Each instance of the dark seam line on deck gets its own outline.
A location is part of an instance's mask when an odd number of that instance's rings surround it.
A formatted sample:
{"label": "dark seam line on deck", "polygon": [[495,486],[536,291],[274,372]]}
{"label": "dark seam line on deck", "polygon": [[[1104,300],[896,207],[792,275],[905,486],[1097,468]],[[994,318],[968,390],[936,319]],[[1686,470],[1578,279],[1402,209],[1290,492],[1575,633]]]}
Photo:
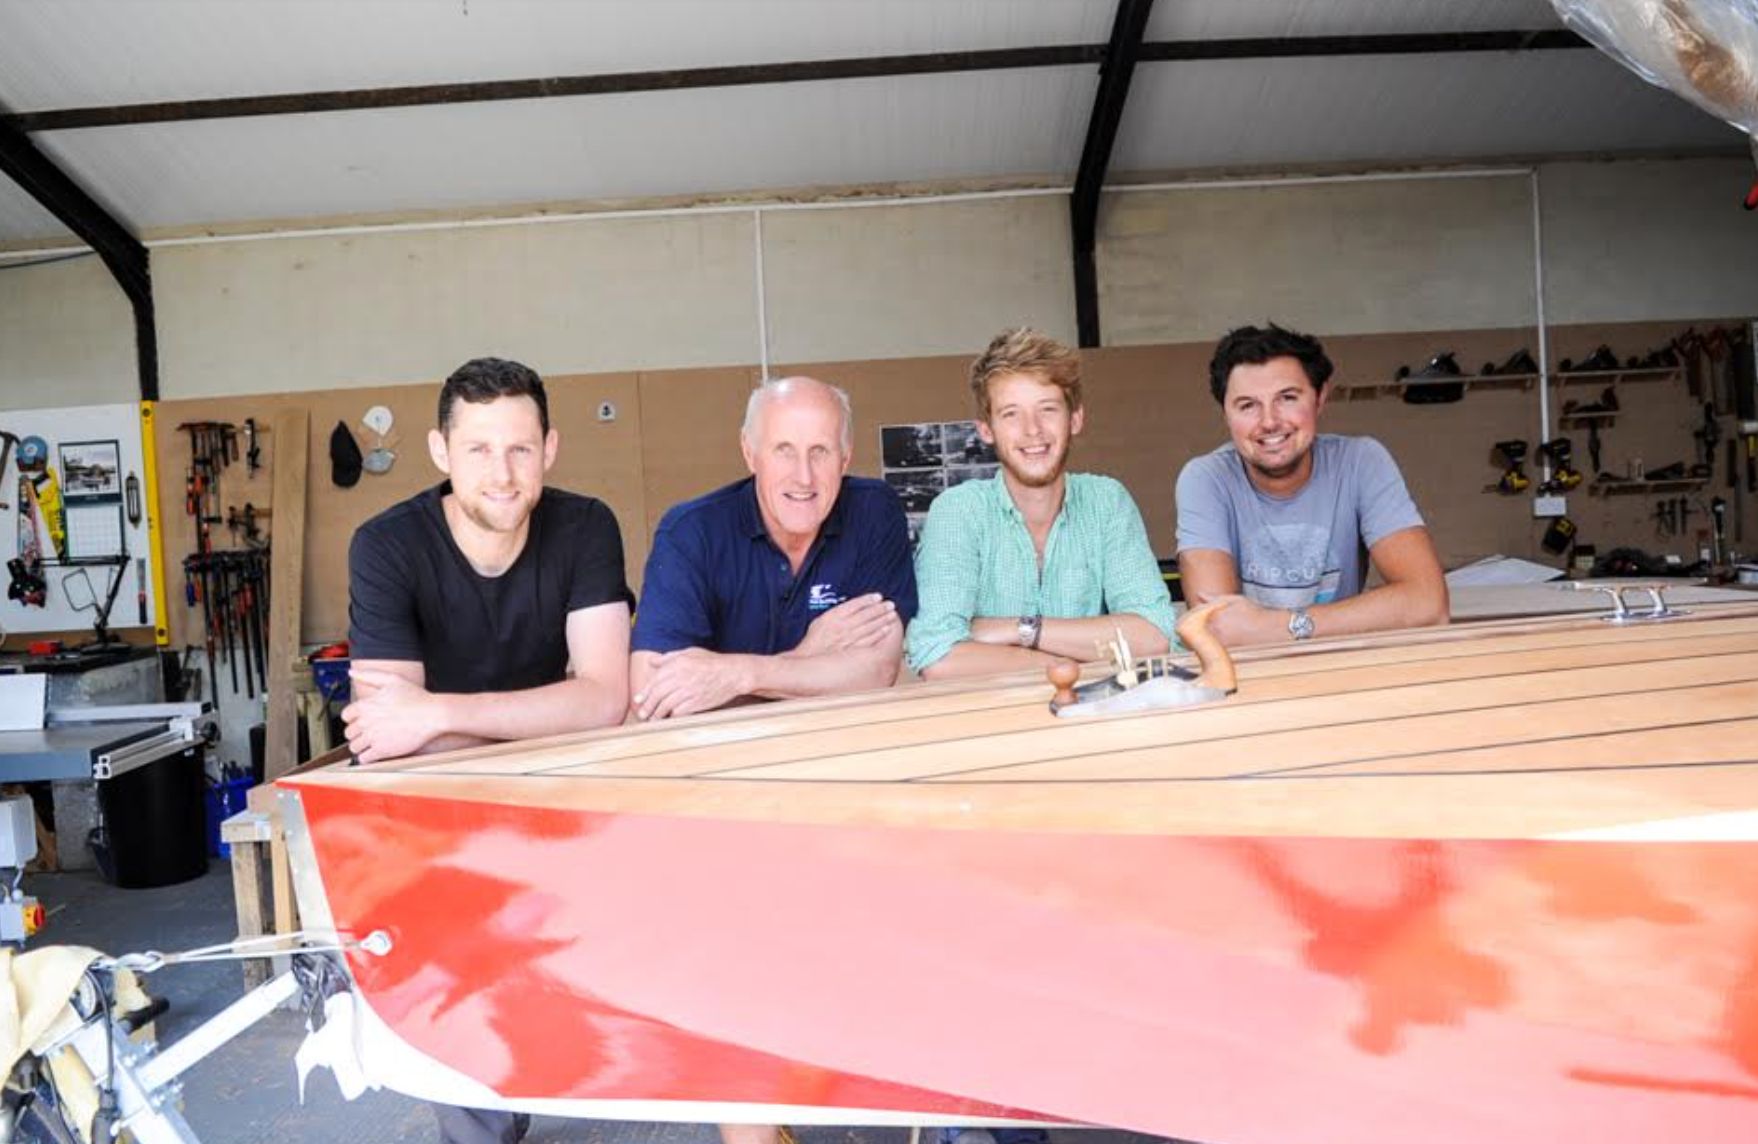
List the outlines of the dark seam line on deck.
{"label": "dark seam line on deck", "polygon": [[[1050,759],[1011,762],[883,781],[902,782],[930,781],[965,774],[976,774],[1015,767],[1090,758],[1111,758],[1143,751],[1170,749],[1244,741],[1263,735],[1297,734],[1305,730],[1331,730],[1408,720],[1480,713],[1520,707],[1597,700],[1629,695],[1628,691],[1615,690],[1574,695],[1548,700],[1524,700],[1472,707],[1457,707],[1434,711],[1329,722],[1308,727],[1289,727],[1272,731],[1254,730],[1183,741],[1063,755]],[[932,744],[876,747],[851,752],[818,755],[800,759],[718,768],[671,777],[714,778],[735,775],[740,778],[762,778],[749,773],[829,759],[847,759],[891,751],[918,749]],[[1647,695],[1689,691],[1732,684],[1758,682],[1758,675],[1664,688],[1651,688],[1641,694]],[[1029,734],[1028,728],[963,737],[961,743],[976,742],[1008,735]],[[1267,708],[1274,704],[1331,698],[1333,696],[1304,696],[1255,704],[1252,709]],[[1374,691],[1394,691],[1437,684],[1431,682],[1399,685]],[[1710,720],[1715,724],[1725,720]]]}
{"label": "dark seam line on deck", "polygon": [[[806,735],[838,734],[860,729],[951,718],[962,718],[970,715],[1023,708],[1047,702],[1041,698],[1027,698],[1017,703],[1009,703],[926,716],[902,714],[880,719],[752,737],[744,742],[774,742]],[[737,742],[708,745],[691,745],[652,749],[618,756],[614,759],[584,763],[574,762],[519,773],[537,776],[584,765],[610,764],[680,752],[736,746]],[[1437,657],[1386,664],[1337,668],[1338,671],[1403,668],[1425,663],[1503,656],[1514,656],[1536,652],[1595,646],[1590,644],[1526,649],[1519,652],[1479,652],[1468,655]],[[878,747],[845,754],[807,756],[799,759],[769,764],[744,765],[671,777],[713,777],[727,770],[748,770],[771,766],[782,766],[834,757],[849,757],[886,750],[906,749],[931,745],[923,742],[898,746]],[[1662,658],[1648,658],[1630,666],[1634,669],[1642,666],[1698,659],[1708,660],[1738,655],[1758,654],[1758,647],[1705,654],[1699,651],[1684,651],[1679,655]],[[1328,692],[1323,694],[1280,697],[1255,701],[1247,700],[1233,704],[1230,709],[1267,709],[1275,704],[1343,697],[1356,693],[1344,692]],[[1454,679],[1419,681],[1372,688],[1372,692],[1394,692],[1414,687],[1449,686],[1490,678],[1485,676],[1472,675]],[[1523,675],[1541,675],[1555,672],[1595,670],[1619,667],[1619,663],[1599,663],[1570,668],[1547,668],[1514,673],[1496,678],[1516,678]],[[1022,727],[996,731],[976,736],[961,736],[960,741],[973,741],[1005,735],[1030,733],[1041,728]],[[447,773],[475,774],[479,772],[434,772],[422,767],[412,767],[396,773],[442,776]],[[1364,720],[1322,725],[1326,727],[1349,726],[1364,722],[1378,722],[1386,720]],[[1715,684],[1758,680],[1758,676],[1719,680]],[[1196,740],[1200,742],[1225,742],[1245,735]],[[1608,692],[1570,698],[1600,698],[1624,692]],[[1666,642],[1618,640],[1613,642],[1615,647],[1635,642]],[[1658,688],[1649,691],[1680,690],[1685,688]],[[1464,708],[1456,710],[1492,710],[1497,708]],[[1265,681],[1293,677],[1287,676],[1268,677]],[[1395,716],[1394,720],[1418,716]],[[1448,714],[1443,711],[1424,714]],[[1004,766],[1021,765],[1011,763]]]}

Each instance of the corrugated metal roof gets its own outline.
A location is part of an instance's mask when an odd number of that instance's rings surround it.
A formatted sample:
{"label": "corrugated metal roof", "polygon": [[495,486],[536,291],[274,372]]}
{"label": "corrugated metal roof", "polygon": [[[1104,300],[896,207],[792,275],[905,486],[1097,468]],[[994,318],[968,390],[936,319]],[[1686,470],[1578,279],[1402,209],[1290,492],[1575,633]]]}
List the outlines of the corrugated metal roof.
{"label": "corrugated metal roof", "polygon": [[549,76],[574,75],[988,48],[1103,42],[1109,33],[1113,4],[1104,0],[368,0],[8,0],[0,13],[0,100],[14,110]]}
{"label": "corrugated metal roof", "polygon": [[1269,3],[1234,0],[1175,0],[1155,5],[1147,28],[1147,40],[1457,32],[1554,28],[1563,26],[1546,0],[1278,0]]}
{"label": "corrugated metal roof", "polygon": [[[534,204],[906,182],[1073,176],[1098,81],[1098,68],[1083,66],[655,92],[36,132],[34,142],[135,230],[468,209],[511,210]],[[1116,0],[299,0],[9,0],[0,7],[0,104],[8,111],[981,49],[1103,43],[1109,33]],[[1586,51],[1341,59],[1140,64],[1111,167],[1113,181],[1182,169],[1693,150],[1738,145],[1737,134]],[[1150,40],[1528,29],[1558,26],[1544,0],[1161,0],[1147,29]],[[65,232],[11,189],[0,191],[0,244]]]}
{"label": "corrugated metal roof", "polygon": [[1169,63],[1139,66],[1111,165],[1114,174],[1212,167],[1467,160],[1478,158],[1705,149],[1739,145],[1740,134],[1676,97],[1645,84],[1596,51]]}
{"label": "corrugated metal roof", "polygon": [[90,182],[107,186],[130,223],[141,228],[170,227],[232,219],[272,219],[821,185],[1009,176],[1021,172],[1066,172],[1078,157],[1095,82],[1091,69],[1068,68],[621,95],[95,129],[38,136],[39,145]]}

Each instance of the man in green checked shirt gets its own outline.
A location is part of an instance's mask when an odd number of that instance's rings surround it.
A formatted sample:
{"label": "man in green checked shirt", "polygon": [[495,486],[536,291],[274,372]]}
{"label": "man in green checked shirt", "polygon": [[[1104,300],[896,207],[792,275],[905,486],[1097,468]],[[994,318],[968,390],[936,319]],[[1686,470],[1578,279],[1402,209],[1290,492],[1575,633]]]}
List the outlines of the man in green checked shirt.
{"label": "man in green checked shirt", "polygon": [[1084,425],[1078,352],[1030,328],[999,334],[970,368],[980,437],[994,448],[1001,468],[995,478],[960,483],[935,497],[915,556],[920,610],[907,629],[906,654],[910,668],[929,679],[1018,671],[1061,659],[1092,660],[1120,628],[1137,656],[1167,652],[1176,617],[1138,510],[1122,483],[1106,476],[1064,472],[1070,443]]}

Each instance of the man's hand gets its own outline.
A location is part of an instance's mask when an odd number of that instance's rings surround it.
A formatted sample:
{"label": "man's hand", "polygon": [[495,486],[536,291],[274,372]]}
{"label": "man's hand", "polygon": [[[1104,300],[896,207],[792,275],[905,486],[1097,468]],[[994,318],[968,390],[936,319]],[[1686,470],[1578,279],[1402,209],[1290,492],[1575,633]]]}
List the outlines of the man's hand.
{"label": "man's hand", "polygon": [[697,648],[687,648],[657,656],[641,692],[633,697],[633,707],[637,718],[645,721],[685,715],[719,708],[742,696],[753,693],[746,657],[716,653]]}
{"label": "man's hand", "polygon": [[1292,640],[1288,626],[1290,610],[1268,608],[1238,594],[1222,594],[1206,599],[1206,603],[1229,601],[1230,605],[1211,614],[1209,629],[1225,646],[1234,647]]}
{"label": "man's hand", "polygon": [[809,656],[876,646],[901,628],[894,603],[876,592],[847,600],[824,612],[811,622],[805,636],[792,652],[798,655]]}
{"label": "man's hand", "polygon": [[444,732],[442,701],[422,686],[395,672],[355,666],[350,673],[357,698],[341,712],[351,753],[363,764],[412,755]]}

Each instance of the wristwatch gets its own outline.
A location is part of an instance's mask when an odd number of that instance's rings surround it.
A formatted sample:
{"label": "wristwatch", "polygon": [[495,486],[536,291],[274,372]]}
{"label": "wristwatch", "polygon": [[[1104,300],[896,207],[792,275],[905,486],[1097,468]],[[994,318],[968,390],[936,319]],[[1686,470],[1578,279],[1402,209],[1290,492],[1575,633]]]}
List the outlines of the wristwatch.
{"label": "wristwatch", "polygon": [[1030,649],[1034,649],[1038,647],[1041,636],[1043,618],[1041,614],[1021,616],[1018,621],[1017,636],[1019,646]]}
{"label": "wristwatch", "polygon": [[1315,627],[1314,622],[1306,609],[1302,608],[1295,608],[1291,612],[1287,627],[1291,638],[1295,641],[1302,641],[1312,638],[1315,633]]}

